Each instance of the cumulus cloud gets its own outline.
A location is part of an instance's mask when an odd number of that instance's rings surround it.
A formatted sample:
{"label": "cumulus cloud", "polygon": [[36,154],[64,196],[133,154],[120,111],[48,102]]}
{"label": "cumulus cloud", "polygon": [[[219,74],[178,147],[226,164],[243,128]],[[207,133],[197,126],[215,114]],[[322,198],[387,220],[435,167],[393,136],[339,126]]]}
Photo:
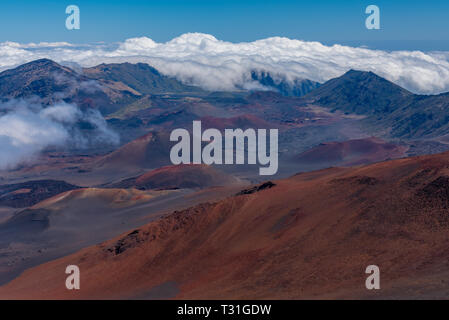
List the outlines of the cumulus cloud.
{"label": "cumulus cloud", "polygon": [[415,93],[437,93],[449,91],[449,64],[447,52],[429,53],[418,51],[383,51],[337,45],[326,46],[318,42],[310,42],[279,37],[274,37],[251,42],[233,43],[219,40],[211,35],[190,32],[165,43],[158,43],[147,37],[133,38],[114,45],[97,44],[77,46],[67,43],[20,44],[13,42],[0,43],[0,68],[4,69],[39,58],[49,58],[59,62],[70,61],[83,66],[93,66],[101,63],[120,62],[145,62],[153,66],[164,74],[173,76],[184,82],[201,86],[211,90],[231,90],[252,86],[250,72],[254,70],[271,72],[272,76],[290,81],[301,78],[322,82],[341,75],[350,69],[372,71]]}
{"label": "cumulus cloud", "polygon": [[[97,110],[82,111],[75,105],[62,102],[45,108],[37,101],[11,100],[0,106],[1,113],[0,118],[0,169],[10,169],[30,159],[47,147],[59,147],[71,145],[81,148],[100,143],[118,144],[119,136],[108,128],[104,119]],[[88,122],[93,129],[90,135],[82,132],[78,126],[79,122]]]}

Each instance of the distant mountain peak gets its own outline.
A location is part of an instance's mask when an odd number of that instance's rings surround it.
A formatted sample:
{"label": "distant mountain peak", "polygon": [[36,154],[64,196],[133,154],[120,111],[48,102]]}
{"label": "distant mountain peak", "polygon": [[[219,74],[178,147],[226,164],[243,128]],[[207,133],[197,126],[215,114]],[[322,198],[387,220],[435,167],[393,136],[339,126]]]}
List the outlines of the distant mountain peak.
{"label": "distant mountain peak", "polygon": [[65,92],[73,80],[83,80],[78,74],[69,68],[61,65],[49,59],[40,59],[26,63],[15,68],[4,71],[0,73],[0,95],[5,98],[26,98],[32,96],[38,96],[48,103],[53,100],[53,96],[55,92]]}
{"label": "distant mountain peak", "polygon": [[352,69],[348,70],[345,74],[357,74],[361,75],[364,74],[368,74],[377,76],[376,74],[371,71],[364,71],[356,69]]}
{"label": "distant mountain peak", "polygon": [[337,109],[348,113],[365,114],[390,113],[398,107],[411,102],[415,95],[408,91],[370,71],[361,71],[352,69],[341,76],[328,81],[304,97],[309,102],[333,109]]}
{"label": "distant mountain peak", "polygon": [[65,67],[52,60],[45,58],[41,58],[43,59],[34,60],[19,66],[13,69],[7,70],[1,73],[1,74],[6,73],[10,73],[25,72],[29,71],[38,70],[41,72],[52,71],[61,70],[59,71],[73,73],[73,72],[74,71],[67,67]]}
{"label": "distant mountain peak", "polygon": [[350,69],[350,70],[343,74],[340,78],[345,79],[351,79],[358,80],[367,79],[383,81],[389,82],[393,85],[398,86],[391,82],[379,76],[373,72],[371,71],[365,71],[353,69]]}
{"label": "distant mountain peak", "polygon": [[62,100],[70,103],[74,103],[81,107],[90,107],[97,108],[103,113],[109,113],[115,111],[121,107],[121,102],[125,103],[133,98],[133,93],[125,87],[108,87],[99,81],[90,78],[56,62],[46,58],[30,61],[13,69],[6,70],[0,73],[0,96],[5,99],[27,99],[33,97],[38,97],[43,105],[49,105]]}
{"label": "distant mountain peak", "polygon": [[52,65],[59,65],[59,64],[52,60],[47,58],[43,58],[35,60],[34,60],[23,65],[31,64],[42,65],[48,64],[47,65],[51,64]]}

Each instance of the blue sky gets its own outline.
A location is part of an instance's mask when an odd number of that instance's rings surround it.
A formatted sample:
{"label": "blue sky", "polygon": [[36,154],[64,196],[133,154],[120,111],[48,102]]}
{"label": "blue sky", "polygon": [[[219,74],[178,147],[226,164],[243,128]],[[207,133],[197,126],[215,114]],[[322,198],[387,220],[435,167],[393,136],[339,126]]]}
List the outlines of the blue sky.
{"label": "blue sky", "polygon": [[[0,6],[0,41],[33,42],[50,41],[65,41],[74,43],[115,42],[133,37],[146,36],[158,42],[167,41],[186,32],[200,32],[212,34],[219,39],[235,42],[248,41],[274,36],[283,36],[296,39],[321,41],[326,44],[340,43],[351,45],[367,45],[374,48],[391,49],[449,50],[449,0],[430,0],[424,1],[406,0],[376,0],[368,1],[358,0],[338,1],[334,0],[296,1],[284,0],[270,1],[201,0],[189,1],[174,0],[154,1],[132,0],[123,1],[115,0],[75,0],[71,1],[51,0],[2,0]],[[365,7],[373,3],[381,8],[381,30],[366,30],[365,25]],[[65,27],[65,7],[71,4],[79,5],[81,13],[81,29],[69,31]]]}

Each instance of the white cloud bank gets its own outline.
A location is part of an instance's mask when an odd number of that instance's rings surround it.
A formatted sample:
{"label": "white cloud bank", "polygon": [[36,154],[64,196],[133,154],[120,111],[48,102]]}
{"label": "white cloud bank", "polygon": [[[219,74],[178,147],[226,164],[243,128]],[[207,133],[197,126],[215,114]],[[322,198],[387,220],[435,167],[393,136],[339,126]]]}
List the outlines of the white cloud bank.
{"label": "white cloud bank", "polygon": [[164,74],[176,77],[182,81],[198,85],[211,90],[229,90],[250,85],[249,73],[253,70],[264,70],[288,80],[303,78],[321,82],[339,76],[350,69],[372,71],[415,93],[439,93],[449,91],[449,56],[448,52],[428,53],[417,51],[396,51],[390,52],[337,45],[326,46],[318,42],[309,42],[276,37],[251,42],[235,43],[221,41],[210,35],[190,32],[165,43],[157,43],[146,37],[128,39],[124,42],[113,45],[98,44],[92,45],[75,45],[64,42],[57,43],[21,44],[13,42],[0,43],[0,69],[5,69],[40,58],[49,58],[58,62],[72,61],[84,66],[93,66],[101,63],[118,62],[145,62],[155,67]]}
{"label": "white cloud bank", "polygon": [[[21,163],[29,160],[41,151],[50,146],[59,147],[57,146],[73,145],[80,147],[85,147],[100,142],[113,144],[117,144],[119,139],[118,135],[107,128],[105,120],[97,110],[90,110],[82,112],[79,108],[74,105],[62,102],[45,108],[38,103],[22,100],[12,100],[0,106],[1,111],[0,118],[0,169],[11,169]],[[82,133],[76,126],[81,121],[87,122],[94,128],[91,136]]]}

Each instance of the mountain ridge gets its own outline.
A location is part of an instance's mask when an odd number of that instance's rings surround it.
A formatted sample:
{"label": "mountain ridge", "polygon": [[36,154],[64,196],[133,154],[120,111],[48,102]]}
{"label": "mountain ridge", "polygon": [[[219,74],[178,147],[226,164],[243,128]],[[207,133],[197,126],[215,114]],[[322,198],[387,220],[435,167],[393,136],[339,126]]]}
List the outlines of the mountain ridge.
{"label": "mountain ridge", "polygon": [[449,92],[435,95],[422,95],[414,94],[387,80],[371,72],[351,70],[339,77],[329,80],[313,91],[301,98],[307,104],[314,104],[328,108],[333,112],[340,111],[349,114],[363,115],[368,117],[364,122],[372,130],[380,132],[386,132],[386,136],[397,138],[412,139],[441,136],[449,133]]}
{"label": "mountain ridge", "polygon": [[102,80],[107,80],[117,82],[121,82],[137,91],[141,94],[183,93],[188,92],[200,93],[204,91],[198,87],[186,85],[182,83],[174,78],[163,75],[156,69],[145,63],[138,63],[134,64],[126,62],[124,63],[101,64],[93,67],[83,69],[83,74],[93,79]]}
{"label": "mountain ridge", "polygon": [[360,71],[351,69],[340,77],[334,78],[326,82],[303,98],[319,105],[324,105],[329,108],[340,110],[344,112],[360,114],[373,114],[390,112],[394,110],[398,102],[404,103],[403,100],[412,100],[415,95],[395,84],[371,72]]}

